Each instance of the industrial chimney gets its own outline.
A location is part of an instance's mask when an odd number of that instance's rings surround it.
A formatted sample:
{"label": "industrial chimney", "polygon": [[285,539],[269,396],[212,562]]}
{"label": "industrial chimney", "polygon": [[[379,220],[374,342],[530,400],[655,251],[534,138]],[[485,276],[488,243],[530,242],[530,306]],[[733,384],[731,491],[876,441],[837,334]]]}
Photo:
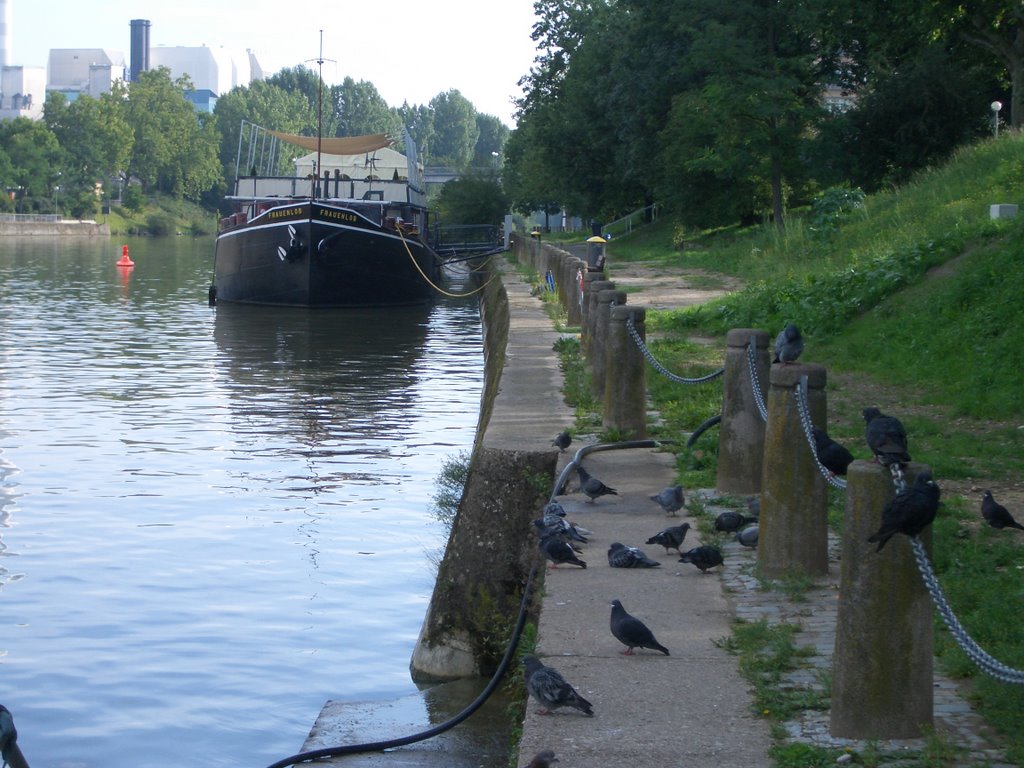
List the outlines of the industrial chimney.
{"label": "industrial chimney", "polygon": [[12,10],[10,0],[0,0],[0,66],[9,66],[11,62],[12,38]]}
{"label": "industrial chimney", "polygon": [[134,82],[138,80],[140,74],[150,69],[150,31],[151,21],[143,19],[135,19],[130,22],[131,33],[130,56],[130,81]]}

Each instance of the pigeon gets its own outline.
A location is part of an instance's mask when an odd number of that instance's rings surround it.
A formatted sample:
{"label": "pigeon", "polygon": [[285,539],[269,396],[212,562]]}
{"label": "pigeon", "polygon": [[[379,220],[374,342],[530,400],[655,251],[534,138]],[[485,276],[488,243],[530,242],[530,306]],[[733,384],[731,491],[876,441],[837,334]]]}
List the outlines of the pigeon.
{"label": "pigeon", "polygon": [[607,555],[609,566],[616,568],[647,568],[660,567],[660,563],[652,559],[636,547],[631,547],[615,542],[610,545]]}
{"label": "pigeon", "polygon": [[587,539],[577,533],[570,523],[562,518],[555,517],[550,523],[548,517],[535,519],[533,523],[541,540],[554,537],[568,543],[573,550],[578,553],[582,551],[574,542],[588,543]]}
{"label": "pigeon", "polygon": [[586,562],[580,559],[569,543],[556,534],[540,539],[539,547],[551,564],[551,569],[555,568],[560,564],[567,563],[586,569]]}
{"label": "pigeon", "polygon": [[738,512],[734,511],[726,511],[719,514],[714,523],[714,529],[717,531],[730,533],[735,532],[746,525],[756,521],[754,518],[749,518]]}
{"label": "pigeon", "polygon": [[522,660],[527,691],[543,706],[539,714],[549,714],[555,709],[566,706],[577,709],[589,716],[593,715],[592,705],[573,688],[558,671],[551,667],[546,666],[534,655],[525,655]]}
{"label": "pigeon", "polygon": [[557,501],[551,501],[546,503],[542,511],[544,515],[557,515],[561,517],[566,517],[566,512],[562,505]]}
{"label": "pigeon", "polygon": [[552,442],[552,445],[558,448],[560,452],[564,452],[572,443],[572,438],[568,430],[564,430],[556,436]]}
{"label": "pigeon", "polygon": [[760,497],[751,495],[747,499],[747,503],[748,511],[753,518],[758,519],[760,514]]}
{"label": "pigeon", "polygon": [[536,754],[526,768],[550,768],[555,763],[560,761],[555,755],[554,751],[549,749],[545,749]]}
{"label": "pigeon", "polygon": [[1024,526],[1016,522],[1008,510],[1002,505],[995,501],[991,491],[985,490],[983,496],[981,507],[981,513],[990,526],[997,529],[1002,529],[1008,527],[1024,530]]}
{"label": "pigeon", "polygon": [[821,464],[834,475],[846,476],[848,465],[853,461],[853,455],[846,447],[832,440],[824,430],[814,427],[813,432],[816,454]]}
{"label": "pigeon", "polygon": [[671,548],[676,549],[679,554],[682,554],[680,547],[683,542],[690,527],[690,523],[684,522],[683,524],[666,528],[653,536],[646,541],[646,544],[658,544],[664,547],[667,555]]}
{"label": "pigeon", "polygon": [[882,514],[882,522],[879,530],[868,538],[870,543],[879,542],[876,552],[880,552],[890,538],[896,533],[902,533],[908,536],[915,537],[934,521],[939,505],[940,489],[932,480],[932,472],[922,471],[915,479],[913,485],[903,488],[886,504]]}
{"label": "pigeon", "polygon": [[750,548],[755,548],[758,542],[759,526],[755,523],[744,528],[736,533],[736,539],[741,545]]}
{"label": "pigeon", "polygon": [[722,565],[724,561],[720,550],[716,547],[709,545],[704,545],[691,549],[682,555],[679,562],[692,563],[705,574],[709,569],[718,565]]}
{"label": "pigeon", "polygon": [[876,407],[864,408],[862,413],[866,423],[865,434],[865,440],[876,461],[885,466],[896,464],[902,465],[912,460],[907,450],[907,437],[903,425],[897,418],[885,415]]}
{"label": "pigeon", "polygon": [[602,481],[590,475],[581,465],[577,465],[576,469],[580,479],[580,487],[582,492],[587,496],[590,503],[593,503],[596,498],[605,495],[619,495],[615,489],[605,485]]}
{"label": "pigeon", "polygon": [[664,489],[657,494],[649,497],[652,501],[657,502],[669,516],[677,516],[677,512],[682,508],[685,502],[684,489],[682,485],[675,485]]}
{"label": "pigeon", "polygon": [[626,650],[622,651],[622,655],[633,655],[633,648],[646,648],[660,651],[666,656],[670,655],[669,650],[658,642],[650,629],[639,619],[627,613],[619,600],[615,599],[611,604],[610,630],[614,637],[626,646]]}
{"label": "pigeon", "polygon": [[800,356],[804,348],[804,341],[800,331],[796,325],[790,323],[779,333],[775,341],[775,356],[772,362],[787,364],[795,362]]}

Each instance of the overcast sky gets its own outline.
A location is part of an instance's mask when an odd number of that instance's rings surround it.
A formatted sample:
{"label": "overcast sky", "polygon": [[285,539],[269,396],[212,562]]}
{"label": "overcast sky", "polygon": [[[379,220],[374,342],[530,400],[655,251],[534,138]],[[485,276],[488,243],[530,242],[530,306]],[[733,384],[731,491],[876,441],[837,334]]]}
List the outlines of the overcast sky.
{"label": "overcast sky", "polygon": [[78,0],[6,0],[11,11],[11,65],[46,66],[50,48],[108,48],[130,54],[130,20],[149,19],[151,45],[251,48],[268,71],[304,63],[315,69],[323,29],[324,80],[332,84],[347,76],[372,82],[390,106],[426,103],[440,92],[456,89],[474,104],[477,111],[497,116],[512,127],[512,98],[522,95],[516,82],[530,70],[536,51],[530,36],[534,20],[533,0],[329,0],[303,3],[278,0],[109,0],[88,4]]}

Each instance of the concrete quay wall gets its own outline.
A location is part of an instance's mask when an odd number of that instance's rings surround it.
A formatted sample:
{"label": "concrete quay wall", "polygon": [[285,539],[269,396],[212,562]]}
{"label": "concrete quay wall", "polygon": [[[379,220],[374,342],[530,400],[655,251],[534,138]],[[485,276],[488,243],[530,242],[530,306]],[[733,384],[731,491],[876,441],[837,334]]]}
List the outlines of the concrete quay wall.
{"label": "concrete quay wall", "polygon": [[69,220],[56,222],[45,221],[41,222],[24,221],[16,222],[0,222],[0,237],[63,237],[67,236],[84,237],[107,237],[111,235],[109,224],[92,221]]}

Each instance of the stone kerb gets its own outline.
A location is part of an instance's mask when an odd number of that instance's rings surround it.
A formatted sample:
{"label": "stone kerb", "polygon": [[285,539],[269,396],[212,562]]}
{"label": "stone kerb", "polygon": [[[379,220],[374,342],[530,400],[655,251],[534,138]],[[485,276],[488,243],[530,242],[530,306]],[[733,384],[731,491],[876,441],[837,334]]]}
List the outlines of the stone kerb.
{"label": "stone kerb", "polygon": [[625,305],[627,298],[625,291],[610,289],[599,291],[596,302],[592,343],[588,347],[588,357],[591,373],[592,390],[595,397],[603,400],[605,394],[609,327],[612,306]]}
{"label": "stone kerb", "polygon": [[641,339],[645,339],[645,308],[618,305],[611,308],[606,345],[606,369],[604,393],[603,425],[606,429],[617,430],[622,440],[641,439],[646,438],[646,360],[628,329],[630,321]]}
{"label": "stone kerb", "polygon": [[[922,737],[933,724],[933,605],[916,565],[909,539],[900,533],[892,537],[881,552],[866,539],[878,529],[884,507],[896,492],[889,470],[876,463],[856,459],[848,469],[840,574],[840,585],[833,664],[830,729],[834,737],[865,739],[900,739]],[[911,463],[903,472],[908,483],[928,467]],[[930,553],[931,527],[920,536]]]}
{"label": "stone kerb", "polygon": [[780,577],[790,572],[822,577],[828,573],[827,483],[814,461],[801,420],[795,389],[804,375],[808,380],[807,404],[813,425],[824,428],[827,422],[827,413],[825,389],[826,371],[820,364],[772,364],[767,402],[768,418],[766,425],[761,490],[761,509],[758,548],[758,562],[761,573],[770,578]]}
{"label": "stone kerb", "polygon": [[765,423],[758,410],[751,382],[747,352],[748,341],[755,339],[755,367],[763,398],[766,390],[770,365],[768,351],[769,333],[760,329],[731,329],[727,335],[724,361],[722,414],[719,430],[719,445],[716,487],[721,493],[756,494],[761,490],[765,429]]}

